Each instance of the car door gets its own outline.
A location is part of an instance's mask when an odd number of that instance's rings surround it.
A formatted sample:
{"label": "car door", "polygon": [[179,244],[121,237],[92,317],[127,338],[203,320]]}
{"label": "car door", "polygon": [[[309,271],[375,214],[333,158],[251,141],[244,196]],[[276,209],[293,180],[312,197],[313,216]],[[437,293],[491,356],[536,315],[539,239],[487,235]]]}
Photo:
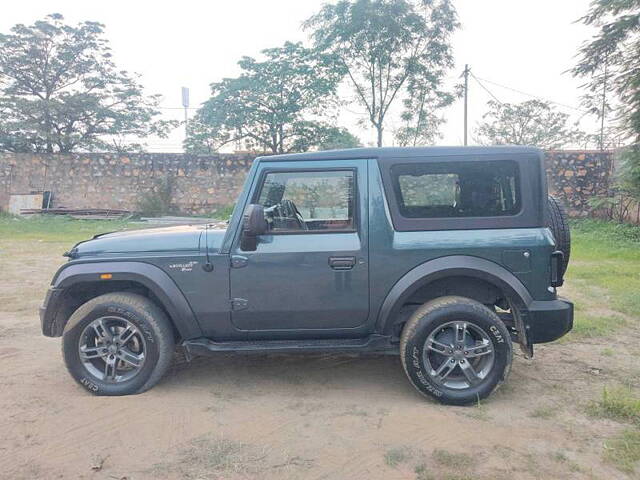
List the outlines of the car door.
{"label": "car door", "polygon": [[232,303],[232,320],[236,328],[254,333],[253,337],[270,338],[270,331],[280,338],[297,338],[335,331],[353,329],[365,323],[369,314],[367,191],[367,162],[363,160],[342,161],[265,162],[260,166],[249,202],[263,206],[269,227],[266,235],[260,235],[255,251],[243,251],[237,238],[232,249],[230,280]]}

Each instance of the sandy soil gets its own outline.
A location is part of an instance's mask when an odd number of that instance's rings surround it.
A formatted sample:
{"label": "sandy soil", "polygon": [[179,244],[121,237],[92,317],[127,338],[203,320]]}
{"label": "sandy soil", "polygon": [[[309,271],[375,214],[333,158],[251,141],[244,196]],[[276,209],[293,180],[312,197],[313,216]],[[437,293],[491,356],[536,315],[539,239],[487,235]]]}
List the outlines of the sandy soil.
{"label": "sandy soil", "polygon": [[625,427],[613,421],[590,418],[584,410],[589,401],[600,396],[603,386],[640,376],[639,364],[627,361],[640,353],[637,333],[627,330],[612,338],[540,346],[533,361],[517,356],[507,385],[481,406],[459,408],[440,406],[418,395],[405,377],[398,358],[385,356],[224,356],[197,359],[190,364],[177,360],[159,386],[142,395],[116,398],[93,397],[73,382],[63,366],[59,340],[41,336],[37,309],[65,245],[30,242],[17,245],[0,242],[0,416],[0,478],[190,479],[441,479],[630,478],[602,460],[604,441]]}

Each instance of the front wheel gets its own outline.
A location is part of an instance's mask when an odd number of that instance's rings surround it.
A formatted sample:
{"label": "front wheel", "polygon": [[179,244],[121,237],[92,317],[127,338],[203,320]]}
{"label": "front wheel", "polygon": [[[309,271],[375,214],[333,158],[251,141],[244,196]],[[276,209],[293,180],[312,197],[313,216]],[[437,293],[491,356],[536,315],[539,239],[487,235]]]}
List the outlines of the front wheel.
{"label": "front wheel", "polygon": [[88,391],[96,395],[125,395],[143,392],[156,384],[169,366],[174,349],[174,338],[172,328],[167,317],[161,309],[149,299],[139,295],[130,293],[109,293],[90,300],[81,306],[70,318],[63,333],[62,348],[63,357],[68,370],[74,379]]}
{"label": "front wheel", "polygon": [[463,405],[476,402],[489,396],[506,378],[510,370],[512,358],[512,344],[508,330],[495,313],[479,302],[463,297],[449,296],[432,300],[416,310],[405,326],[401,336],[400,352],[404,369],[412,384],[422,393],[446,404]]}

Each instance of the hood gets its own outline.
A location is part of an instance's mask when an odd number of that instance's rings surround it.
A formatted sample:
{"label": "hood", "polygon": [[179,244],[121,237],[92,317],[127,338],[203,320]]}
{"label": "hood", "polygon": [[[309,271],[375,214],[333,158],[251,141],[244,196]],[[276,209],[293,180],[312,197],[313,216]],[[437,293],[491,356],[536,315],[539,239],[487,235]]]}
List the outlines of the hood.
{"label": "hood", "polygon": [[[148,254],[172,252],[197,252],[204,243],[206,225],[187,225],[116,232],[97,235],[92,239],[78,243],[67,255],[71,258],[76,258],[86,256],[132,253],[137,254]],[[210,252],[215,252],[220,248],[226,230],[217,225],[209,225],[206,236],[210,247]]]}

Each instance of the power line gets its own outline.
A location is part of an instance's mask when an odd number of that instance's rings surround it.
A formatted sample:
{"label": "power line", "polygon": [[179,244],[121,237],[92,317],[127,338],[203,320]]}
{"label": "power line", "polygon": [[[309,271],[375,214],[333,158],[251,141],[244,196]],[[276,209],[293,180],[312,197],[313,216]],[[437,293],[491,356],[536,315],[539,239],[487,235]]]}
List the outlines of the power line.
{"label": "power line", "polygon": [[481,82],[480,81],[473,73],[470,73],[473,78],[495,101],[502,105],[503,103]]}
{"label": "power line", "polygon": [[546,98],[542,96],[529,93],[510,87],[504,85],[484,78],[473,77],[477,80],[481,80],[494,85],[523,95],[542,100],[580,112],[586,114],[590,112],[559,102]]}

